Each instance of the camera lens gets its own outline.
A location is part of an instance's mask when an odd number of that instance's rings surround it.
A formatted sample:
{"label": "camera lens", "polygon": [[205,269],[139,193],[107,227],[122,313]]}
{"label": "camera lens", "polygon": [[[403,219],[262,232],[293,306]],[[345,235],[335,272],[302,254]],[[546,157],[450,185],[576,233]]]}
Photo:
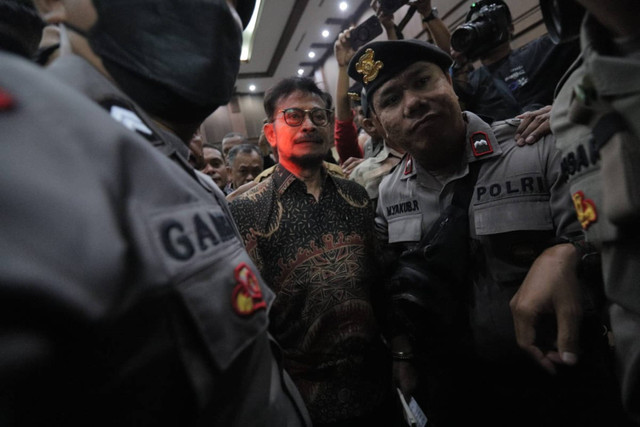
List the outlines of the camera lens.
{"label": "camera lens", "polygon": [[474,27],[465,24],[460,27],[453,32],[451,36],[451,45],[453,49],[459,52],[463,53],[469,50],[473,46],[474,42],[477,38],[476,31]]}

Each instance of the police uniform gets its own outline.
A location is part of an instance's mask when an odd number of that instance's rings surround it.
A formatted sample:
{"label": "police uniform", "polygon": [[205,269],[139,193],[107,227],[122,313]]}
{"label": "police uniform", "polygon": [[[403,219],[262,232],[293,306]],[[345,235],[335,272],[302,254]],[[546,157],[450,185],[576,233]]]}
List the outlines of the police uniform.
{"label": "police uniform", "polygon": [[[583,26],[581,35],[583,51],[582,65],[564,83],[552,109],[551,125],[563,155],[562,165],[569,178],[569,190],[574,201],[576,211],[588,240],[597,246],[601,252],[605,294],[610,303],[610,322],[615,341],[615,350],[623,401],[627,410],[634,418],[636,422],[640,422],[640,238],[638,230],[640,207],[637,201],[640,178],[639,162],[640,108],[640,50],[636,41],[626,46],[606,39],[606,32],[592,17],[588,17]],[[607,121],[604,115],[615,119]]]}
{"label": "police uniform", "polygon": [[69,57],[68,78],[85,90],[123,124],[143,134],[141,138],[110,118],[104,110],[55,78],[24,61],[0,52],[0,165],[1,243],[0,283],[2,322],[0,369],[0,420],[3,425],[61,424],[66,425],[309,425],[306,413],[299,405],[299,396],[279,366],[276,346],[267,332],[267,312],[273,297],[245,250],[230,216],[222,193],[198,181],[183,152],[137,112],[130,101],[102,77],[78,57]]}
{"label": "police uniform", "polygon": [[[517,147],[514,137],[519,120],[500,121],[490,126],[473,114],[465,111],[467,124],[465,152],[461,163],[449,172],[432,172],[424,169],[408,155],[380,185],[375,227],[383,241],[407,249],[415,248],[451,203],[457,183],[470,173],[470,168],[477,168],[477,176],[468,210],[472,252],[470,273],[473,283],[470,316],[472,349],[461,358],[452,347],[445,358],[454,358],[457,362],[441,361],[429,365],[421,375],[427,375],[426,386],[436,388],[422,397],[428,409],[440,398],[432,417],[437,425],[461,425],[483,419],[496,425],[509,425],[515,416],[527,413],[528,419],[519,421],[519,425],[564,425],[566,419],[577,422],[618,420],[622,412],[616,398],[614,381],[606,363],[601,360],[607,349],[605,340],[599,335],[601,324],[598,317],[583,326],[589,337],[589,349],[595,348],[596,357],[583,363],[573,372],[562,372],[556,379],[542,373],[517,345],[509,302],[523,280],[536,257],[560,237],[573,239],[581,234],[560,169],[560,157],[551,134],[535,145]],[[584,401],[592,399],[599,402],[584,410]]]}
{"label": "police uniform", "polygon": [[476,250],[475,256],[482,260],[474,273],[476,297],[476,306],[483,309],[475,317],[480,346],[490,350],[502,342],[501,352],[508,350],[509,354],[519,352],[516,346],[511,315],[508,303],[522,281],[535,257],[558,236],[570,236],[580,231],[571,208],[571,201],[561,180],[558,153],[550,136],[538,144],[522,147],[516,146],[514,136],[519,120],[501,121],[491,127],[471,112],[466,112],[467,128],[464,161],[451,173],[430,172],[424,169],[408,154],[391,174],[383,179],[380,185],[376,222],[377,231],[383,241],[409,248],[419,243],[421,237],[427,233],[453,198],[454,183],[468,174],[470,164],[479,162],[479,170],[469,209],[469,231]]}

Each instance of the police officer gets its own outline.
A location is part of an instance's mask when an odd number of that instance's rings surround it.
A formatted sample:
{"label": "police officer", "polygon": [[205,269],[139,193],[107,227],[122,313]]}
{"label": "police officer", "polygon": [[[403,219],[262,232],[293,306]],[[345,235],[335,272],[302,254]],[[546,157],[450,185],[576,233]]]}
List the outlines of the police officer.
{"label": "police officer", "polygon": [[[294,387],[281,368],[278,349],[268,332],[267,310],[274,299],[241,243],[221,192],[194,172],[187,160],[187,143],[201,119],[229,98],[239,61],[241,24],[248,21],[254,2],[235,1],[237,12],[227,1],[58,1],[37,2],[48,22],[58,22],[67,42],[76,54],[62,56],[58,65],[68,73],[67,79],[99,103],[94,102],[51,75],[10,54],[0,52],[1,202],[0,325],[0,425],[260,425],[309,426],[308,416]],[[137,103],[160,102],[148,108],[153,120]],[[207,50],[211,40],[217,40],[215,50]],[[175,108],[189,110],[183,117]]]}
{"label": "police officer", "polygon": [[[426,42],[412,40],[373,42],[360,49],[350,63],[349,76],[363,82],[373,119],[384,132],[384,137],[401,145],[408,153],[396,169],[380,183],[376,222],[379,235],[396,259],[389,283],[391,312],[388,336],[394,355],[394,375],[406,397],[414,394],[435,426],[465,425],[484,420],[492,425],[560,425],[597,422],[606,423],[619,418],[619,403],[615,398],[615,386],[607,364],[598,358],[606,354],[605,340],[598,335],[602,324],[597,316],[584,316],[584,341],[573,335],[565,336],[566,324],[580,323],[579,305],[559,320],[557,337],[538,337],[541,349],[535,356],[547,372],[541,371],[536,363],[517,347],[509,301],[524,281],[540,288],[562,282],[562,291],[555,294],[556,299],[573,303],[573,296],[579,292],[576,267],[578,250],[565,241],[582,239],[560,169],[560,156],[550,135],[536,145],[518,147],[514,138],[519,120],[509,120],[488,125],[471,112],[461,112],[447,71],[452,59],[447,54]],[[579,343],[595,349],[596,357],[576,359]],[[549,261],[566,252],[564,261],[548,269]],[[584,401],[599,402],[585,409]]]}
{"label": "police officer", "polygon": [[[640,297],[638,282],[640,275],[640,237],[637,226],[640,207],[638,202],[640,127],[638,87],[640,66],[640,32],[637,22],[640,6],[636,1],[617,0],[604,3],[590,0],[579,0],[588,13],[581,30],[582,63],[568,78],[554,102],[551,119],[551,125],[563,155],[562,166],[569,179],[569,188],[577,214],[589,242],[600,252],[605,294],[609,303],[609,315],[615,346],[616,363],[624,406],[635,422],[640,424]],[[522,297],[522,306],[515,319],[523,332],[518,338],[523,347],[532,347],[532,337],[542,332],[531,312],[549,309],[551,297],[529,289]],[[553,9],[551,2],[541,1],[542,11],[552,12],[556,23],[565,23],[564,28],[551,27],[561,36],[572,36],[565,24],[573,21],[572,17],[562,13],[570,9]],[[556,312],[561,313],[564,307],[555,306]],[[585,259],[594,256],[586,250]]]}

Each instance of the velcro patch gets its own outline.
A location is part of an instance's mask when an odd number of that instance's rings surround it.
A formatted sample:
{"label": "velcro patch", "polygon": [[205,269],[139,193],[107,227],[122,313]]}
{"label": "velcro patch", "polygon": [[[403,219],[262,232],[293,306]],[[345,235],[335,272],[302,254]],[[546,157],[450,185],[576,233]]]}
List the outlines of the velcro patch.
{"label": "velcro patch", "polygon": [[266,303],[263,298],[263,296],[258,279],[249,266],[245,263],[241,263],[234,269],[234,276],[237,283],[232,294],[232,305],[236,313],[243,316],[249,315],[260,309],[266,309]]}
{"label": "velcro patch", "polygon": [[479,131],[472,134],[470,138],[470,142],[473,153],[475,157],[479,157],[485,155],[493,153],[493,149],[491,141],[487,134]]}
{"label": "velcro patch", "polygon": [[598,218],[596,206],[594,201],[585,197],[584,191],[576,191],[572,196],[573,201],[579,222],[581,223],[582,228],[586,230],[592,223],[596,222]]}
{"label": "velcro patch", "polygon": [[14,106],[15,102],[13,97],[7,92],[0,88],[0,111],[4,111],[9,110]]}

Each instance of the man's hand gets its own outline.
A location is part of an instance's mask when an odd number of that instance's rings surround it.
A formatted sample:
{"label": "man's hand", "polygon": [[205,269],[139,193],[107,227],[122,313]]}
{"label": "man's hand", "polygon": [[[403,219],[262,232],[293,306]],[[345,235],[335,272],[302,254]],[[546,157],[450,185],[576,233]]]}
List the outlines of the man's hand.
{"label": "man's hand", "polygon": [[347,67],[351,59],[355,53],[349,41],[350,33],[354,27],[350,27],[350,28],[340,33],[334,45],[334,51],[335,57],[339,67]]}
{"label": "man's hand", "polygon": [[392,364],[392,379],[394,387],[399,388],[407,400],[412,396],[418,385],[417,372],[411,361],[406,361],[394,360]]}
{"label": "man's hand", "polygon": [[424,17],[425,17],[431,14],[432,7],[431,0],[414,0],[408,2],[408,5],[416,8],[417,12]]}
{"label": "man's hand", "polygon": [[[578,342],[580,324],[582,317],[582,296],[577,274],[578,252],[571,243],[556,245],[544,251],[534,262],[521,286],[510,302],[518,345],[530,355],[548,372],[554,374],[558,364],[573,365],[577,362]],[[556,349],[549,343],[545,344],[541,338],[550,335],[556,338]],[[550,330],[549,324],[544,322],[547,317],[555,317],[557,330]]]}
{"label": "man's hand", "polygon": [[522,146],[526,144],[532,144],[538,141],[538,140],[551,133],[550,124],[550,120],[551,104],[538,110],[527,112],[516,117],[523,120],[516,131],[515,137],[517,145]]}
{"label": "man's hand", "polygon": [[342,166],[343,173],[348,177],[356,166],[358,166],[365,159],[361,158],[350,157],[345,161],[343,162],[341,166]]}
{"label": "man's hand", "polygon": [[394,16],[393,13],[389,13],[382,10],[378,0],[371,0],[370,6],[374,11],[378,19],[385,30],[388,40],[396,40],[398,39],[395,28]]}

